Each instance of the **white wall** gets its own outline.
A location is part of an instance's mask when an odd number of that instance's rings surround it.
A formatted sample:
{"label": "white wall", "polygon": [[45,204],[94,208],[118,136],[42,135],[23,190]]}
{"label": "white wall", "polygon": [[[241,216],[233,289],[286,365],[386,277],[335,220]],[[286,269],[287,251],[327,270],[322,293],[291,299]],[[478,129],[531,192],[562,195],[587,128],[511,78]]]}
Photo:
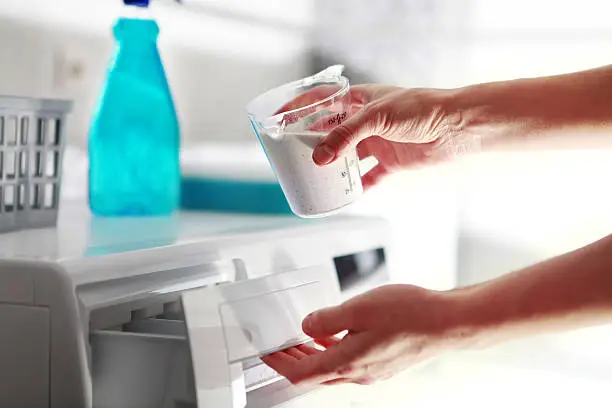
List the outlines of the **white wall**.
{"label": "white wall", "polygon": [[518,0],[514,1],[500,0],[471,0],[470,13],[470,51],[466,59],[468,66],[466,79],[470,82],[554,74],[590,68],[595,66],[608,64],[610,60],[606,51],[611,41],[612,25],[608,17],[612,11],[612,3],[605,0],[559,1],[549,0]]}
{"label": "white wall", "polygon": [[315,0],[317,17],[314,40],[323,59],[341,61],[356,72],[355,78],[369,82],[382,82],[402,86],[451,86],[459,80],[463,72],[463,56],[469,22],[469,0],[391,0],[376,2],[365,0],[337,0],[333,1]]}
{"label": "white wall", "polygon": [[[189,0],[180,8],[167,0],[153,0],[151,9],[161,28],[159,46],[180,117],[184,144],[202,140],[253,140],[244,109],[246,102],[263,90],[309,72],[308,55],[309,48],[310,0],[295,1],[296,18],[280,20],[279,12],[284,6],[277,0],[262,1],[257,8],[245,8],[242,2],[208,2]],[[90,115],[100,88],[114,43],[111,30],[113,22],[124,11],[121,0],[0,0],[0,94],[14,94],[39,97],[54,97],[74,99],[75,107],[68,126],[70,140],[81,147],[85,147]]]}

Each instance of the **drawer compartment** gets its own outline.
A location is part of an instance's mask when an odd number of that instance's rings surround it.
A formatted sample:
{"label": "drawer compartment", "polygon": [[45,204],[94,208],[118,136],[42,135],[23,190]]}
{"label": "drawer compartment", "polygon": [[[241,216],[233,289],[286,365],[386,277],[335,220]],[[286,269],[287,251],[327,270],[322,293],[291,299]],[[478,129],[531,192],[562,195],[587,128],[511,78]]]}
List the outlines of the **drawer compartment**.
{"label": "drawer compartment", "polygon": [[179,336],[145,334],[114,331],[100,331],[92,333],[90,341],[92,360],[91,368],[93,388],[93,404],[95,408],[118,408],[122,407],[139,408],[175,408],[177,403],[195,402],[193,375],[188,342],[185,337]]}
{"label": "drawer compartment", "polygon": [[[192,365],[190,357],[189,344],[185,335],[185,322],[159,319],[144,319],[125,325],[125,331],[99,331],[92,334],[90,340],[92,355],[92,373],[94,408],[176,408],[186,406],[196,407]],[[248,392],[282,379],[279,375],[263,364],[259,358],[252,358],[241,362],[246,391]]]}
{"label": "drawer compartment", "polygon": [[152,334],[156,335],[175,336],[186,338],[187,334],[185,323],[185,321],[177,320],[172,320],[153,318],[146,318],[132,321],[124,325],[123,331],[135,333]]}

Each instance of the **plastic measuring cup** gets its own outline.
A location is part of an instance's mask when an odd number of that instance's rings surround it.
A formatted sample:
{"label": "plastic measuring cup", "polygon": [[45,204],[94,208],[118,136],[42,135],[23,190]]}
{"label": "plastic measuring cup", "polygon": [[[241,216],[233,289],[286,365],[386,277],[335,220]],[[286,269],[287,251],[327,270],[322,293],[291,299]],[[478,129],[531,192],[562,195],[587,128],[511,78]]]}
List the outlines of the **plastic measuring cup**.
{"label": "plastic measuring cup", "polygon": [[348,79],[342,75],[343,66],[336,65],[312,76],[277,87],[258,96],[247,105],[247,111],[253,128],[264,150],[292,211],[298,216],[306,218],[320,217],[329,215],[354,202],[363,192],[359,162],[356,149],[352,149],[329,165],[319,167],[313,162],[312,155],[314,148],[334,127],[339,125],[349,118],[351,113],[351,100]]}

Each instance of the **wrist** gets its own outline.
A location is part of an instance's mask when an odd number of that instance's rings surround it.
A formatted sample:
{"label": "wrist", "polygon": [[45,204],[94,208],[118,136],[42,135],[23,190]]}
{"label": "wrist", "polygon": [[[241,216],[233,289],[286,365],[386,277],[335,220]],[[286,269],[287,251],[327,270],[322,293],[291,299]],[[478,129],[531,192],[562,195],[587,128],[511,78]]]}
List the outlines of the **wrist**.
{"label": "wrist", "polygon": [[500,304],[504,300],[500,298],[492,299],[487,296],[487,283],[471,287],[452,290],[445,293],[448,313],[447,320],[448,324],[446,336],[452,339],[464,349],[476,349],[486,347],[494,343],[493,334],[498,333],[504,319],[499,313],[503,308]]}
{"label": "wrist", "polygon": [[483,138],[495,131],[496,123],[488,118],[487,106],[479,103],[476,97],[474,86],[451,90],[438,91],[437,109],[441,110],[444,123],[442,127],[444,131],[440,133],[440,137],[435,141],[434,154],[437,159],[444,160],[482,151]]}
{"label": "wrist", "polygon": [[561,97],[555,94],[555,88],[547,78],[535,78],[485,83],[468,86],[454,90],[449,96],[449,110],[460,112],[464,125],[465,132],[475,138],[479,151],[491,151],[512,149],[515,145],[521,150],[543,142],[533,135],[549,132],[560,126],[560,122],[554,118],[560,113],[555,110]]}

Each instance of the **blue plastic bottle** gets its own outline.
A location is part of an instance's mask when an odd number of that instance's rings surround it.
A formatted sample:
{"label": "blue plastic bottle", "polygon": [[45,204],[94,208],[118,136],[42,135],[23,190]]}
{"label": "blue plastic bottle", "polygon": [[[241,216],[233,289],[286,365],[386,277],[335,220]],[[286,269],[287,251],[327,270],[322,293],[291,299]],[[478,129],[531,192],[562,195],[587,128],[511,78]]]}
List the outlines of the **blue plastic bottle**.
{"label": "blue plastic bottle", "polygon": [[[180,186],[179,147],[180,141],[178,120],[157,46],[159,28],[154,20],[144,18],[119,18],[114,27],[116,47],[107,73],[107,77],[93,116],[89,136],[89,202],[92,213],[102,216],[153,216],[170,214],[179,206]],[[126,4],[148,7],[148,0],[124,0]]]}

